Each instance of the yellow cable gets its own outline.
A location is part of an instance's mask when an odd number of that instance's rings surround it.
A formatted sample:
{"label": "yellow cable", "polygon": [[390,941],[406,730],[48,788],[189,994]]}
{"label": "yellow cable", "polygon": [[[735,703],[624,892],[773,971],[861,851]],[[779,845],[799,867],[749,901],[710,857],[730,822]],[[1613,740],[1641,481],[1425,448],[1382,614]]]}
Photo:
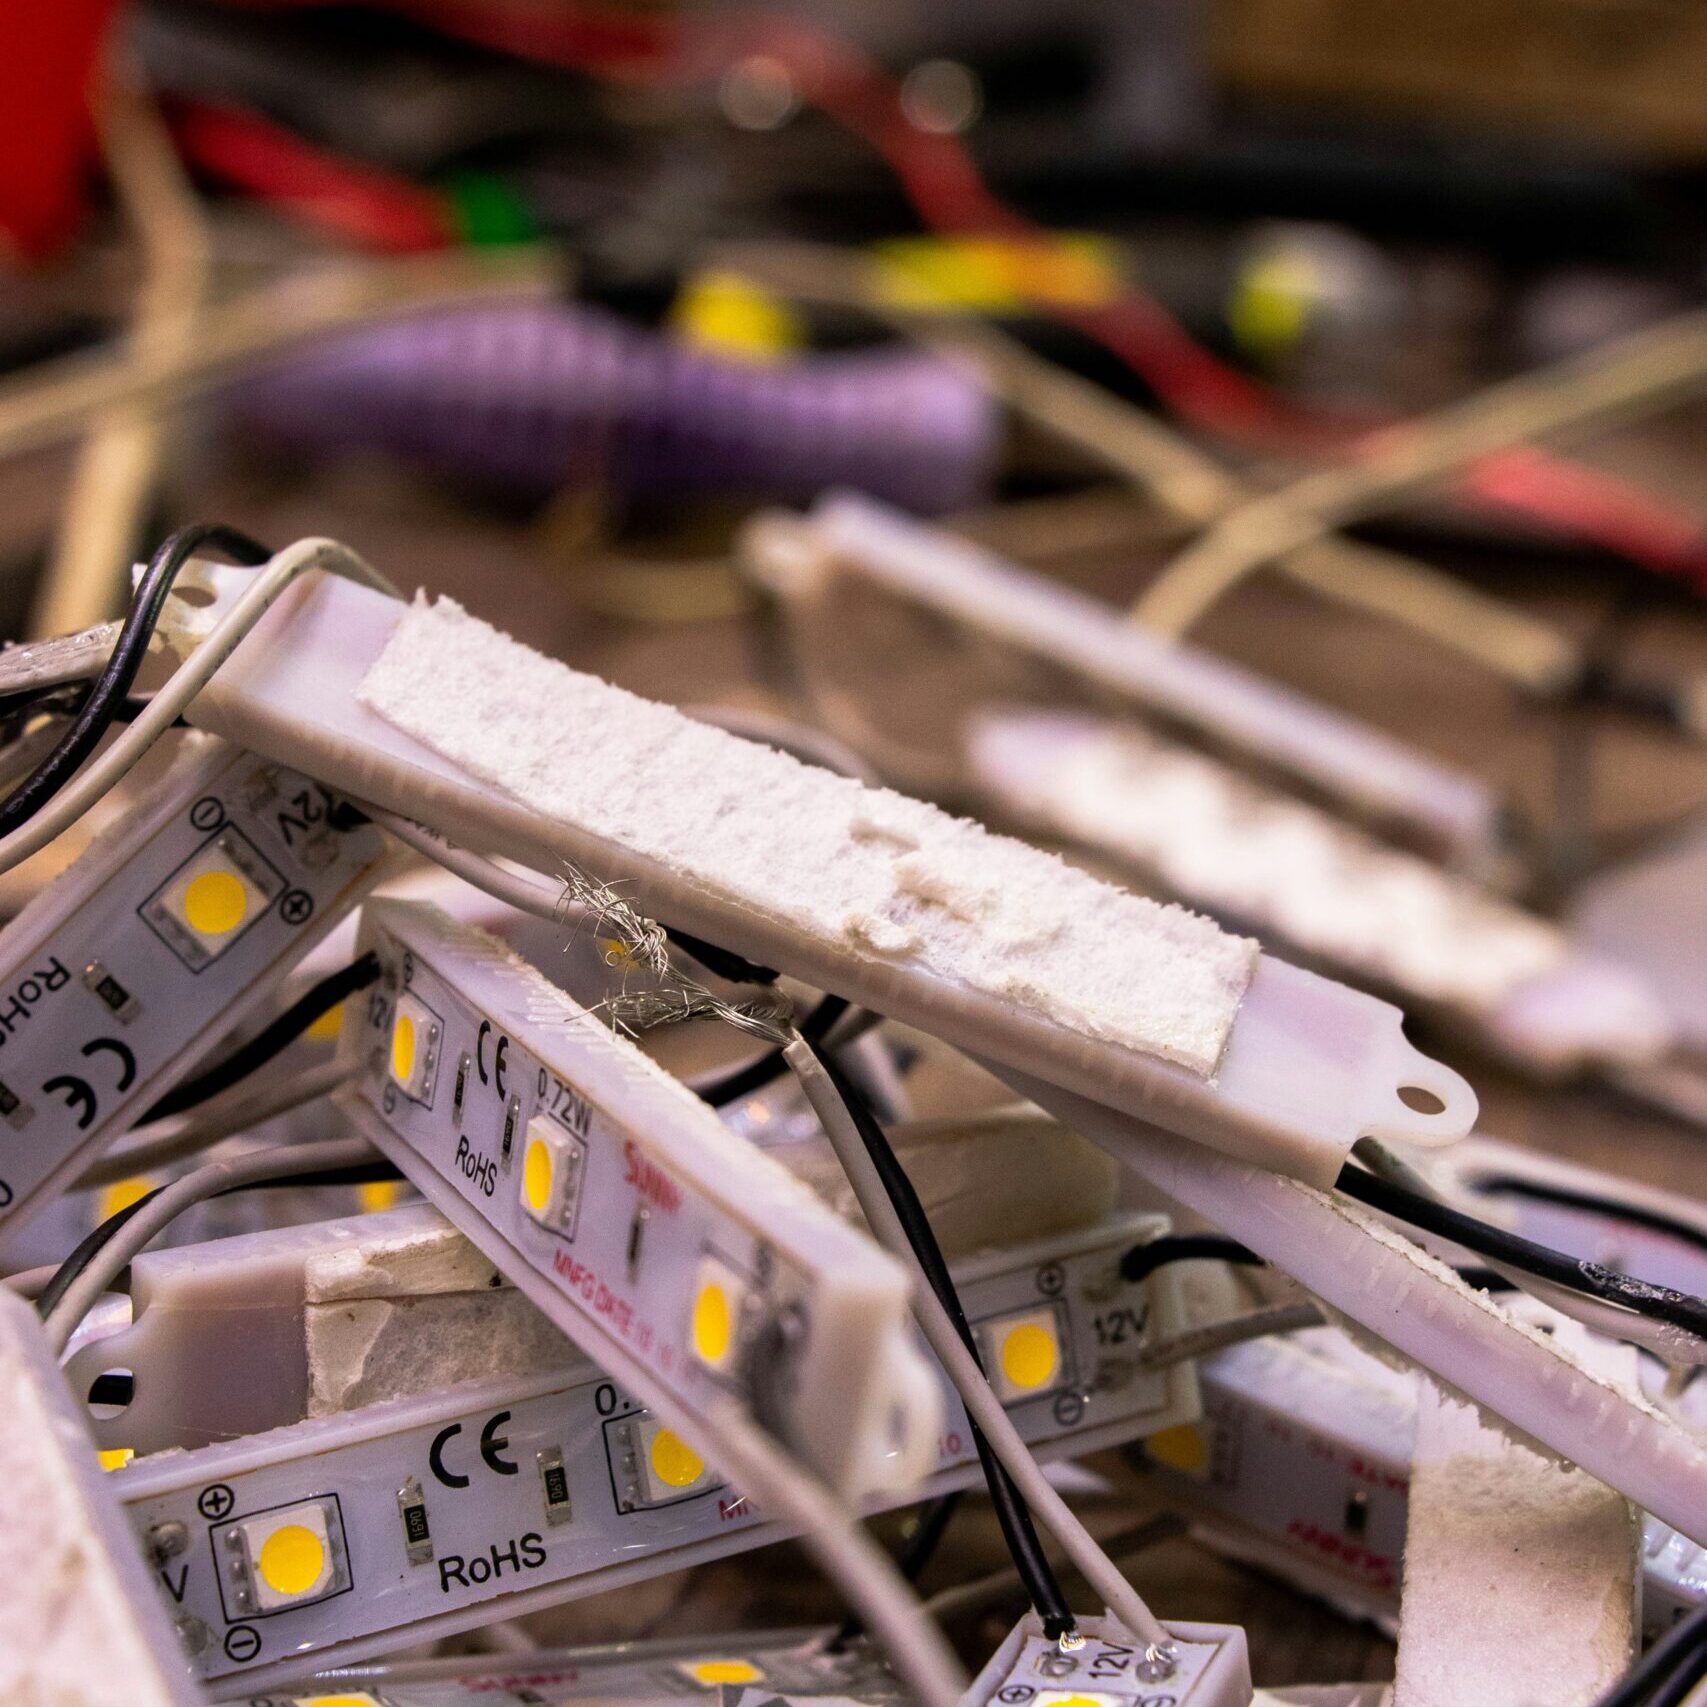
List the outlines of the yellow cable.
{"label": "yellow cable", "polygon": [[1537,372],[1520,376],[1381,434],[1358,458],[1308,475],[1282,489],[1257,496],[1223,514],[1150,585],[1134,611],[1138,619],[1166,634],[1181,636],[1222,597],[1259,568],[1344,526],[1382,511],[1494,452],[1592,426],[1603,427],[1675,401],[1707,383],[1707,311],[1695,310]]}
{"label": "yellow cable", "polygon": [[[965,369],[1009,407],[1145,494],[1179,521],[1208,527],[1253,501],[1253,489],[1167,426],[1104,389],[1038,356],[998,327],[962,317],[934,316],[899,307],[882,294],[874,268],[857,254],[812,246],[764,244],[726,250],[730,264],[750,267],[773,288],[798,297],[864,310]],[[1407,626],[1531,691],[1546,691],[1574,678],[1581,661],[1574,641],[1505,601],[1490,598],[1412,559],[1346,539],[1311,539],[1283,558],[1279,567],[1313,591]]]}

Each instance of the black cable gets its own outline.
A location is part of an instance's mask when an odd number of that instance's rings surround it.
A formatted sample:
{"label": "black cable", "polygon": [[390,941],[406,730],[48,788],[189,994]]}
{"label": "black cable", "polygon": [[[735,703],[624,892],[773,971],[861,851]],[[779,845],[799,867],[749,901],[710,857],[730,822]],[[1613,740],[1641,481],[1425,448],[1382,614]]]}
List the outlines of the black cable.
{"label": "black cable", "polygon": [[1491,1260],[1637,1312],[1650,1319],[1666,1322],[1698,1337],[1707,1338],[1707,1300],[1615,1272],[1598,1263],[1581,1260],[1499,1228],[1349,1164],[1338,1175],[1337,1189],[1370,1207],[1424,1229]]}
{"label": "black cable", "polygon": [[[838,1068],[817,1039],[806,1040],[852,1118],[923,1274],[980,1371],[983,1362],[939,1246],[911,1182],[862,1095]],[[968,1424],[1002,1534],[1028,1597],[1051,1640],[1077,1629],[1053,1568],[1038,1540],[1026,1502],[970,1416]]]}
{"label": "black cable", "polygon": [[[778,1048],[766,1053],[698,1093],[711,1107],[725,1107],[781,1077],[788,1067],[782,1050]],[[849,1003],[839,996],[825,995],[800,1026],[800,1035],[815,1047],[849,1008]]]}
{"label": "black cable", "polygon": [[778,981],[779,973],[774,969],[761,966],[732,951],[722,948],[674,927],[664,927],[667,940],[716,976],[732,983],[768,986]]}
{"label": "black cable", "polygon": [[1599,1697],[1593,1707],[1677,1707],[1707,1672],[1707,1607],[1702,1607],[1671,1627],[1611,1688]]}
{"label": "black cable", "polygon": [[[1165,1235],[1131,1248],[1122,1257],[1120,1268],[1122,1278],[1131,1284],[1141,1282],[1161,1268],[1177,1261],[1194,1260],[1216,1260],[1239,1266],[1266,1267],[1266,1259],[1238,1241],[1219,1234]],[[1515,1284],[1494,1270],[1480,1267],[1459,1267],[1455,1271],[1468,1285],[1490,1292],[1510,1292]]]}
{"label": "black cable", "polygon": [[1237,1240],[1219,1234],[1185,1234],[1163,1236],[1133,1247],[1121,1258],[1120,1271],[1123,1279],[1131,1283],[1140,1282],[1157,1270],[1174,1262],[1186,1260],[1217,1260],[1241,1266],[1264,1266],[1264,1259]]}
{"label": "black cable", "polygon": [[906,1582],[917,1583],[937,1551],[962,1500],[964,1490],[954,1489],[927,1503],[922,1509],[913,1530],[902,1549],[897,1561],[897,1568]]}
{"label": "black cable", "polygon": [[146,1124],[181,1113],[212,1098],[267,1064],[348,996],[370,985],[380,974],[380,962],[371,951],[353,963],[325,977],[264,1028],[222,1060],[164,1093],[142,1116],[138,1124]]}
{"label": "black cable", "polygon": [[[98,1224],[75,1248],[60,1265],[36,1299],[35,1306],[39,1316],[45,1321],[74,1281],[119,1231],[166,1187],[160,1185]],[[259,1180],[243,1181],[211,1195],[206,1201],[247,1190],[355,1185],[403,1177],[393,1164],[376,1157],[374,1161],[336,1169],[311,1170]]]}
{"label": "black cable", "polygon": [[196,551],[211,548],[246,564],[263,564],[272,553],[246,534],[221,524],[196,524],[176,531],[157,550],[143,574],[127,616],[112,651],[73,722],[33,771],[0,804],[0,837],[15,830],[35,816],[72,777],[118,717],[128,697],[175,579]]}
{"label": "black cable", "polygon": [[1517,1196],[1562,1207],[1579,1209],[1661,1233],[1707,1253],[1707,1231],[1662,1212],[1613,1197],[1540,1182],[1522,1176],[1495,1175],[1475,1178],[1471,1183],[1478,1193],[1495,1196]]}

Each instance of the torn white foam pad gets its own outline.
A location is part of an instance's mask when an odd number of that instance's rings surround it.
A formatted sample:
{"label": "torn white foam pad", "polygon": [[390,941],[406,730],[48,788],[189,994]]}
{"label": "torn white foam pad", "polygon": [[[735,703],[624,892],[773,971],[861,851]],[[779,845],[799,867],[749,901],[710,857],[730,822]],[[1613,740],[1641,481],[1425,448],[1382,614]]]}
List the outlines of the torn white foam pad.
{"label": "torn white foam pad", "polygon": [[188,1707],[200,1700],[135,1535],[125,1521],[82,1421],[82,1409],[66,1386],[30,1304],[0,1287],[0,1476],[7,1493],[0,1505],[0,1550],[8,1563],[8,1583],[0,1599],[0,1700],[30,1707]]}
{"label": "torn white foam pad", "polygon": [[1045,834],[1077,842],[1152,878],[1186,903],[1258,931],[1348,975],[1418,1001],[1447,1007],[1487,1031],[1492,1041],[1549,1069],[1572,1067],[1586,1059],[1641,1063],[1665,1053],[1674,1034],[1665,1010],[1637,974],[1577,946],[1559,927],[1416,855],[1397,850],[1321,811],[1243,778],[1220,762],[1129,724],[1078,714],[1014,712],[974,718],[967,736],[967,757],[978,783],[1000,808]]}
{"label": "torn white foam pad", "polygon": [[1048,1001],[1055,1018],[1104,1039],[1209,1076],[1218,1062],[1256,958],[1254,945],[1193,914],[1109,889],[1052,857],[891,791],[876,789],[701,723],[526,649],[448,601],[415,602],[362,685],[364,703],[462,768],[561,821],[576,823],[741,904],[757,901],[789,927],[881,959],[909,962],[998,1000]]}
{"label": "torn white foam pad", "polygon": [[1426,1381],[1422,1383],[1410,1496],[1393,1707],[1534,1707],[1587,1707],[1619,1678],[1631,1659],[1639,1627],[1640,1533],[1635,1512],[1624,1498],[1591,1476],[1543,1457],[1479,1420],[1476,1413]]}
{"label": "torn white foam pad", "polygon": [[[1422,1140],[1459,1136],[1474,1120],[1474,1098],[1458,1076],[1409,1047],[1396,1008],[1268,958],[1206,920],[1106,885],[1044,853],[921,803],[835,775],[645,701],[533,652],[445,601],[413,605],[313,572],[283,597],[191,708],[195,720],[472,844],[548,866],[567,857],[651,914],[966,1047],[979,1048],[1177,1130],[1306,1178],[1328,1181],[1361,1133]],[[241,577],[208,565],[197,571],[216,603],[196,612],[175,603],[167,639],[180,650],[222,609]],[[1419,1115],[1397,1093],[1407,1084],[1432,1092],[1442,1106]]]}

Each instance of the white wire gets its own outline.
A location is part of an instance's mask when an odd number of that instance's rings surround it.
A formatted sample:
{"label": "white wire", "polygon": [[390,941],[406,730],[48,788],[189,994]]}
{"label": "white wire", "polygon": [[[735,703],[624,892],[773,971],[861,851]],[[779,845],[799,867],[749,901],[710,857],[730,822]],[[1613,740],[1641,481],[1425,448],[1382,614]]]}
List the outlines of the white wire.
{"label": "white wire", "polygon": [[1167,1339],[1155,1341],[1140,1352],[1136,1361],[1145,1369],[1166,1368],[1183,1361],[1194,1360],[1248,1341],[1319,1326],[1325,1321],[1322,1310],[1313,1302],[1305,1301],[1269,1306],[1201,1325]]}
{"label": "white wire", "polygon": [[376,824],[416,852],[477,889],[526,914],[555,923],[562,922],[576,910],[567,901],[563,885],[553,885],[507,867],[491,858],[454,845],[423,824],[365,801],[360,807]]}
{"label": "white wire", "polygon": [[310,538],[287,547],[254,572],[253,580],[133,721],[106,750],[93,759],[29,821],[0,840],[0,874],[9,871],[63,833],[124,778],[166,732],[268,610],[300,574],[311,568],[336,567],[375,585],[383,584],[374,572],[345,546],[328,539]]}
{"label": "white wire", "polygon": [[835,1150],[876,1239],[908,1268],[913,1280],[912,1308],[921,1330],[958,1391],[967,1411],[1039,1520],[1052,1533],[1087,1582],[1126,1629],[1154,1646],[1173,1639],[1043,1474],[926,1279],[848,1109],[807,1042],[799,1038],[783,1051]]}
{"label": "white wire", "polygon": [[79,1176],[73,1189],[85,1190],[149,1172],[330,1094],[359,1070],[355,1066],[334,1060],[258,1088],[246,1085],[243,1097],[227,1098],[196,1111],[194,1115],[135,1129],[132,1144],[104,1155]]}
{"label": "white wire", "polygon": [[365,1139],[351,1138],[296,1145],[281,1145],[209,1163],[167,1186],[135,1213],[108,1241],[74,1279],[46,1319],[43,1329],[56,1354],[62,1352],[82,1319],[134,1257],[183,1211],[224,1191],[288,1175],[350,1167],[372,1160],[376,1154]]}
{"label": "white wire", "polygon": [[804,1471],[744,1414],[728,1410],[705,1427],[720,1471],[767,1510],[800,1530],[802,1542],[891,1660],[900,1678],[924,1707],[959,1707],[967,1682],[951,1649],[891,1560],[816,1478]]}

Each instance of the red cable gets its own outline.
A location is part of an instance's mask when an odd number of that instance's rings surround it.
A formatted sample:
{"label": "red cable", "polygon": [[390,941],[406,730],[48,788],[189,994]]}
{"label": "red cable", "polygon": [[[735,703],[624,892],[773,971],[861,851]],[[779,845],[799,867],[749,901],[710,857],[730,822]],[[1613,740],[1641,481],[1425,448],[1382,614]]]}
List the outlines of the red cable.
{"label": "red cable", "polygon": [[[805,98],[867,143],[887,164],[925,225],[946,235],[993,235],[1046,248],[1051,234],[993,195],[958,137],[921,130],[906,117],[894,79],[855,48],[796,22],[767,14],[736,14],[688,32],[674,15],[636,13],[593,3],[551,7],[532,0],[383,0],[383,4],[433,27],[499,51],[616,79],[667,85],[697,81],[748,54],[769,55],[787,66]],[[1155,299],[1127,284],[1114,302],[1092,309],[1043,305],[1131,368],[1174,412],[1202,429],[1296,453],[1300,447],[1354,452],[1369,423],[1340,420],[1296,405],[1203,348]],[[1707,594],[1707,557],[1698,523],[1634,485],[1532,449],[1488,458],[1463,472],[1459,487],[1474,500],[1496,504],[1612,550],[1660,573],[1681,577]]]}
{"label": "red cable", "polygon": [[186,157],[202,170],[369,246],[400,253],[440,249],[456,241],[456,232],[444,200],[434,192],[407,181],[320,150],[290,132],[252,114],[201,104],[178,106],[173,115],[173,132]]}

